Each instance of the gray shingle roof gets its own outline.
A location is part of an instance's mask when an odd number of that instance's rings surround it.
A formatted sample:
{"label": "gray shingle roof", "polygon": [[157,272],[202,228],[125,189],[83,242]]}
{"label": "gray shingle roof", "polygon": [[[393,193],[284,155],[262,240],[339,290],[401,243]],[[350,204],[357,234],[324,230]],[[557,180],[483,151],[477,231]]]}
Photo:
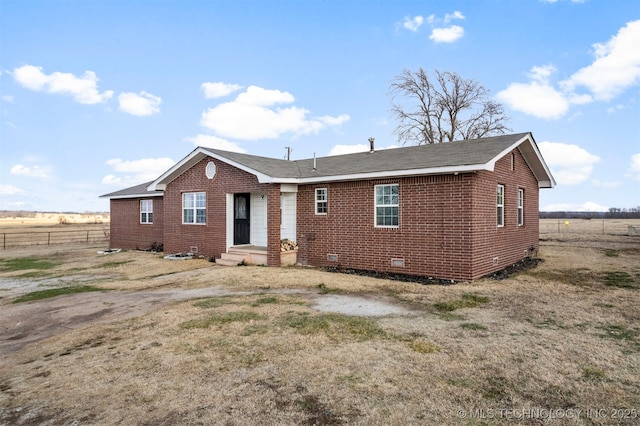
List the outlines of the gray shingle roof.
{"label": "gray shingle roof", "polygon": [[529,134],[521,133],[472,140],[380,150],[372,153],[366,152],[316,158],[316,170],[313,169],[314,159],[290,161],[204,148],[203,150],[211,152],[269,176],[280,178],[304,178],[337,176],[423,169],[478,165],[485,164]]}
{"label": "gray shingle roof", "polygon": [[493,169],[493,163],[508,151],[516,148],[520,149],[537,179],[540,187],[553,187],[555,182],[536,145],[532,135],[528,133],[521,133],[438,144],[415,146],[358,153],[323,157],[291,161],[201,147],[197,148],[154,181],[100,196],[106,198],[128,198],[163,195],[161,190],[148,191],[148,187],[162,189],[170,182],[202,159],[208,157],[213,157],[256,175],[260,182],[303,183],[425,174],[463,172]]}
{"label": "gray shingle roof", "polygon": [[164,191],[148,191],[147,188],[152,182],[147,182],[142,184],[141,184],[117,191],[106,194],[100,196],[100,198],[133,198],[155,196],[162,196]]}

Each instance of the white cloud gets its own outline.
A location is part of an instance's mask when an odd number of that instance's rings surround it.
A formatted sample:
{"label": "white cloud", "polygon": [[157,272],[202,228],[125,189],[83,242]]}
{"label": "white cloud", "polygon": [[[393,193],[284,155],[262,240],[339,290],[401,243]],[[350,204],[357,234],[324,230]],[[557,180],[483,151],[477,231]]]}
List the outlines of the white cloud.
{"label": "white cloud", "polygon": [[213,99],[226,96],[230,94],[243,88],[241,85],[224,83],[225,82],[206,82],[201,85],[201,87],[205,94],[205,98],[209,99]]}
{"label": "white cloud", "polygon": [[532,67],[532,68],[528,74],[530,78],[536,81],[546,83],[551,76],[558,70],[553,64],[548,64],[541,66],[536,66]]}
{"label": "white cloud", "polygon": [[631,158],[631,164],[627,172],[626,176],[627,176],[634,180],[640,181],[640,153],[636,153],[638,154],[634,154]]}
{"label": "white cloud", "polygon": [[347,114],[342,114],[336,117],[330,116],[324,116],[318,117],[318,120],[327,125],[332,126],[336,126],[341,125],[341,124],[350,120],[350,116]]}
{"label": "white cloud", "polygon": [[14,101],[14,97],[11,95],[3,95],[2,98],[2,100],[9,103],[13,103]]}
{"label": "white cloud", "polygon": [[13,70],[14,79],[22,86],[31,90],[38,91],[44,91],[50,93],[71,95],[78,102],[84,104],[95,104],[105,102],[113,96],[113,91],[107,91],[100,93],[97,88],[99,80],[94,72],[90,71],[85,71],[84,76],[78,77],[69,73],[54,72],[54,73],[47,75],[43,72],[43,68],[30,65],[25,65]]}
{"label": "white cloud", "polygon": [[[629,23],[607,42],[594,44],[595,62],[579,70],[567,79],[559,82],[557,90],[549,81],[552,76],[557,71],[554,65],[533,66],[528,75],[531,81],[527,83],[511,83],[508,87],[497,94],[497,98],[513,109],[539,118],[556,119],[564,116],[572,105],[580,105],[590,103],[595,100],[608,101],[614,98],[624,91],[640,82],[640,19]],[[586,88],[590,93],[579,93],[575,90],[581,87]],[[609,107],[608,113],[615,111]]]}
{"label": "white cloud", "polygon": [[42,167],[38,165],[31,166],[27,166],[20,164],[16,164],[11,168],[10,173],[18,176],[36,178],[47,179],[51,177],[51,171],[50,167],[46,166]]}
{"label": "white cloud", "polygon": [[173,160],[164,156],[163,158],[151,158],[127,161],[117,158],[108,160],[106,164],[112,167],[113,171],[119,174],[109,174],[102,179],[102,184],[113,185],[130,186],[150,181],[155,179],[175,164]]}
{"label": "white cloud", "polygon": [[605,212],[609,210],[609,207],[590,201],[580,204],[566,203],[562,203],[552,204],[545,206],[540,209],[542,211],[561,211],[584,212]]}
{"label": "white cloud", "polygon": [[567,113],[570,103],[563,93],[559,92],[546,82],[534,81],[528,83],[512,83],[505,89],[496,94],[496,98],[513,109],[539,118],[550,119],[560,118]]}
{"label": "white cloud", "polygon": [[597,179],[593,179],[592,182],[593,185],[599,187],[603,188],[610,189],[618,188],[622,183],[623,182],[617,181],[601,181]]}
{"label": "white cloud", "polygon": [[578,86],[583,86],[590,90],[596,99],[608,101],[618,95],[627,88],[636,85],[640,80],[640,19],[629,23],[618,31],[618,33],[605,43],[597,43],[593,45],[595,61],[591,64],[575,73],[568,79],[559,83],[568,91],[574,91]]}
{"label": "white cloud", "polygon": [[328,126],[338,125],[350,119],[349,115],[343,114],[337,117],[325,116],[314,118],[308,118],[309,110],[295,106],[281,107],[277,105],[294,103],[295,99],[290,93],[277,90],[270,90],[251,85],[246,91],[239,94],[236,99],[230,102],[221,103],[214,107],[210,108],[202,114],[201,125],[213,131],[219,136],[227,138],[245,140],[274,139],[286,134],[301,135],[316,133]]}
{"label": "white cloud", "polygon": [[402,23],[402,27],[408,30],[413,32],[417,32],[420,27],[424,22],[424,18],[423,17],[418,15],[412,18],[407,16]]}
{"label": "white cloud", "polygon": [[460,26],[456,25],[452,25],[445,28],[435,28],[433,29],[429,38],[430,39],[437,43],[450,43],[454,42],[463,37],[464,33],[464,28]]}
{"label": "white cloud", "polygon": [[8,185],[0,183],[0,195],[14,195],[24,193],[24,192],[25,191],[18,187],[12,185]]}
{"label": "white cloud", "polygon": [[592,172],[595,164],[600,161],[599,157],[588,152],[577,145],[553,142],[543,142],[538,145],[544,158],[556,180],[559,184],[568,185],[573,185],[582,183],[588,179]]}
{"label": "white cloud", "polygon": [[625,105],[621,104],[617,104],[608,108],[607,107],[607,112],[610,116],[618,111],[623,110],[627,108]]}
{"label": "white cloud", "polygon": [[200,134],[194,137],[190,137],[185,139],[186,141],[191,142],[196,146],[200,146],[210,148],[217,149],[234,152],[244,153],[247,151],[238,145],[225,139],[220,138],[210,135]]}
{"label": "white cloud", "polygon": [[456,19],[460,20],[464,20],[466,18],[465,17],[462,13],[458,11],[455,11],[451,14],[446,13],[443,21],[446,25],[447,24],[453,20]]}
{"label": "white cloud", "polygon": [[123,93],[118,96],[119,106],[120,110],[129,114],[139,116],[147,116],[161,112],[159,107],[162,102],[161,98],[142,90],[139,94],[129,92]]}
{"label": "white cloud", "polygon": [[294,96],[290,93],[277,90],[266,89],[255,86],[249,86],[246,91],[238,95],[235,101],[236,102],[247,105],[260,106],[272,106],[278,104],[288,104],[294,102],[295,100]]}

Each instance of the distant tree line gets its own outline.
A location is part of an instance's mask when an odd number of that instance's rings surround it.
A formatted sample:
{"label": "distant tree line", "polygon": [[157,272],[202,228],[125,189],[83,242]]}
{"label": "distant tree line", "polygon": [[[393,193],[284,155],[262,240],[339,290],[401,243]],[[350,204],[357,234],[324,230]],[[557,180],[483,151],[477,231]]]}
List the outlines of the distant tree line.
{"label": "distant tree line", "polygon": [[629,208],[619,208],[615,207],[609,208],[609,210],[605,212],[587,212],[579,211],[581,212],[562,211],[540,212],[540,219],[558,218],[560,219],[569,218],[574,218],[585,219],[598,218],[602,219],[609,218],[640,219],[640,206],[637,207]]}

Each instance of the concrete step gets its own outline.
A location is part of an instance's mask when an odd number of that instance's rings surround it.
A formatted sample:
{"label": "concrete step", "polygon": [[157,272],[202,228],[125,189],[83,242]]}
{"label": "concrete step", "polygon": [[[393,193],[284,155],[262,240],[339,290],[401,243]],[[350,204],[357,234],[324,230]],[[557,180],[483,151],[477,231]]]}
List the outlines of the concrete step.
{"label": "concrete step", "polygon": [[245,256],[238,254],[222,253],[220,258],[216,260],[216,264],[227,266],[236,266],[240,264],[245,261]]}

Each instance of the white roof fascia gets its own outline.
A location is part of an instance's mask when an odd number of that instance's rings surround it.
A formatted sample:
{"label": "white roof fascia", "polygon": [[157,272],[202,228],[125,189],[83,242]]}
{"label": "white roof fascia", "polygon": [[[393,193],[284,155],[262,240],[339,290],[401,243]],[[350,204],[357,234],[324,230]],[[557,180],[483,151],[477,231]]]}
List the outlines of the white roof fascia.
{"label": "white roof fascia", "polygon": [[491,166],[490,167],[490,168],[486,170],[494,171],[496,162],[510,152],[516,148],[522,143],[526,140],[529,139],[529,135],[528,135],[515,142],[507,148],[502,151],[492,158],[487,164]]}
{"label": "white roof fascia", "polygon": [[185,172],[196,163],[204,158],[209,157],[214,158],[225,163],[254,175],[257,177],[259,183],[274,183],[274,178],[229,159],[207,150],[203,149],[202,147],[198,147],[188,155],[163,174],[146,188],[151,191],[156,190],[165,190],[168,183],[175,179],[174,175],[178,172],[183,173]]}
{"label": "white roof fascia", "polygon": [[[166,189],[166,184],[169,182],[163,182],[168,178],[180,170],[186,165],[190,165],[191,160],[200,154],[203,154],[201,148],[197,148],[169,169],[159,177],[150,184],[146,189],[150,191],[158,190],[162,190]],[[186,167],[183,172],[189,168]]]}
{"label": "white roof fascia", "polygon": [[474,172],[481,170],[493,170],[488,164],[474,164],[476,165],[453,166],[418,169],[395,170],[380,172],[361,173],[355,174],[328,176],[324,176],[301,178],[297,181],[301,184],[322,182],[339,181],[352,180],[385,178],[403,176],[429,175],[440,174],[450,174]]}
{"label": "white roof fascia", "polygon": [[259,183],[273,183],[275,178],[271,176],[265,174],[240,163],[238,163],[228,158],[209,151],[203,151],[208,156],[219,160],[234,167],[254,175],[257,177]]}
{"label": "white roof fascia", "polygon": [[523,153],[523,149],[519,144],[518,148],[522,154],[525,161],[538,180],[538,188],[551,188],[555,187],[556,183],[555,179],[553,177],[536,144],[531,137],[527,137],[529,143],[528,146],[535,155],[538,161],[538,163],[542,168],[544,172],[544,176],[539,176],[536,173],[536,167],[533,167],[529,160],[529,156],[524,152]]}
{"label": "white roof fascia", "polygon": [[162,192],[158,192],[160,193],[150,193],[132,194],[117,196],[109,196],[107,195],[99,196],[99,198],[118,199],[144,198],[155,197],[160,197],[164,195]]}

